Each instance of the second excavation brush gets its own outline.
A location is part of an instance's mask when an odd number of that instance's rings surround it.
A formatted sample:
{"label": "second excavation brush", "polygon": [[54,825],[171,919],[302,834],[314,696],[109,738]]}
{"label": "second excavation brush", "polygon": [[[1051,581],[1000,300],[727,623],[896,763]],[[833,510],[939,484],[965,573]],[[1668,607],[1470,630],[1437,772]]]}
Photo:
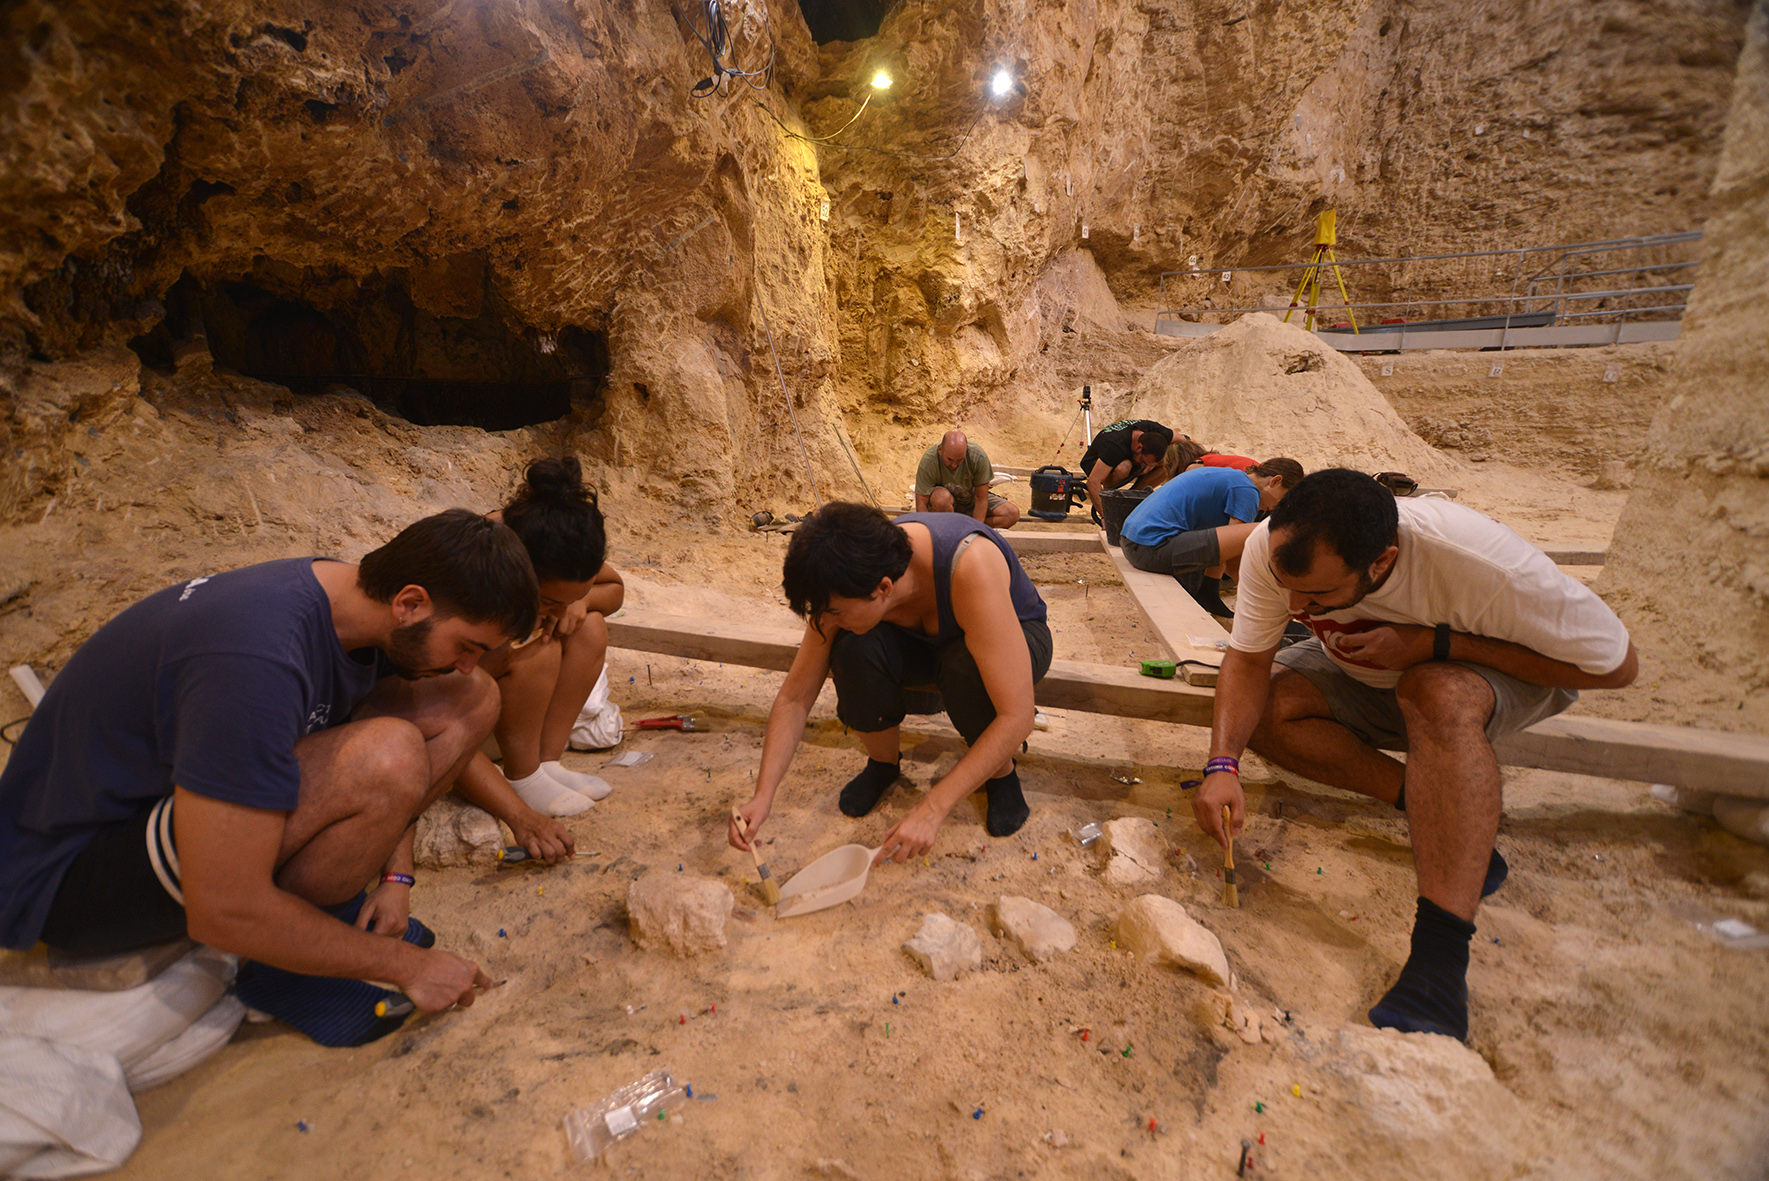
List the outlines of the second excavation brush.
{"label": "second excavation brush", "polygon": [[[758,850],[752,845],[750,850],[759,878],[759,888],[766,904],[771,906],[780,903],[781,893],[778,884],[773,881],[769,867],[761,861]],[[732,813],[739,835],[748,841],[749,835],[745,820],[738,810],[734,809]]]}

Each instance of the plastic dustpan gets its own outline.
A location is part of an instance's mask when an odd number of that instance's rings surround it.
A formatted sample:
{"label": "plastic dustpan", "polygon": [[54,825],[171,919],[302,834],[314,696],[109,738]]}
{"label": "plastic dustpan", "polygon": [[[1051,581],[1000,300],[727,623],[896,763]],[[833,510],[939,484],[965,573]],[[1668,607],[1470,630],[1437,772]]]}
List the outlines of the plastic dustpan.
{"label": "plastic dustpan", "polygon": [[816,859],[781,885],[781,899],[776,908],[777,917],[783,918],[806,914],[837,905],[858,895],[865,887],[872,861],[880,849],[851,843],[836,849]]}

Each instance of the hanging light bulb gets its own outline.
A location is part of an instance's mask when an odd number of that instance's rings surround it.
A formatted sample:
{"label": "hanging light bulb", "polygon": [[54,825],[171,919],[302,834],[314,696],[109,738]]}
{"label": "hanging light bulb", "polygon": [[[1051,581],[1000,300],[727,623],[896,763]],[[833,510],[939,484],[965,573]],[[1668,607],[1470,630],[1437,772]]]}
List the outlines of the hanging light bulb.
{"label": "hanging light bulb", "polygon": [[892,83],[890,75],[884,70],[880,69],[875,74],[871,81],[872,87],[881,91],[889,89]]}
{"label": "hanging light bulb", "polygon": [[1013,79],[1007,70],[1003,68],[998,70],[993,76],[990,87],[994,98],[1001,98],[1008,94],[1013,84]]}

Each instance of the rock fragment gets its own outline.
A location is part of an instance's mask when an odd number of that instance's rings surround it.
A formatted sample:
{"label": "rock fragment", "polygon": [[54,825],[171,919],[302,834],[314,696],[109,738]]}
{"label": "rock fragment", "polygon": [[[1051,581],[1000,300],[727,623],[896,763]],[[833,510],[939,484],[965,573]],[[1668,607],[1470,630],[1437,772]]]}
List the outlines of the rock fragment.
{"label": "rock fragment", "polygon": [[1116,934],[1119,941],[1145,958],[1170,963],[1192,972],[1215,987],[1227,986],[1230,976],[1225,954],[1217,937],[1190,917],[1180,903],[1160,895],[1145,894],[1131,901],[1120,913],[1116,922]]}
{"label": "rock fragment", "polygon": [[980,938],[972,928],[938,911],[924,916],[921,928],[914,937],[902,946],[936,981],[951,981],[963,972],[980,967],[982,958]]}
{"label": "rock fragment", "polygon": [[495,859],[496,851],[502,844],[502,835],[497,821],[489,813],[445,795],[419,817],[413,845],[414,862],[419,868],[431,869],[465,865]]}
{"label": "rock fragment", "polygon": [[635,943],[642,948],[664,948],[679,956],[687,957],[726,947],[725,927],[735,905],[731,890],[720,881],[696,875],[677,873],[649,873],[632,882],[627,891],[627,905],[631,930]]}
{"label": "rock fragment", "polygon": [[1073,925],[1056,912],[1027,898],[1016,896],[1000,896],[995,908],[996,925],[1002,933],[1033,961],[1043,962],[1074,948],[1078,937]]}
{"label": "rock fragment", "polygon": [[1157,830],[1151,820],[1137,817],[1124,817],[1104,823],[1101,846],[1108,859],[1102,878],[1106,884],[1115,888],[1122,888],[1153,880],[1159,877],[1163,863]]}

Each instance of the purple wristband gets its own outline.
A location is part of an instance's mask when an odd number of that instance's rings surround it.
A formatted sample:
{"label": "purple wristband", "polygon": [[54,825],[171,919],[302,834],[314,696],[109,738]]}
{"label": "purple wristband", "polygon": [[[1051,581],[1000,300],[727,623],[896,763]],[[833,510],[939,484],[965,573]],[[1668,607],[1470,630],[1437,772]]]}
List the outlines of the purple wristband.
{"label": "purple wristband", "polygon": [[381,877],[382,883],[396,883],[405,885],[409,888],[415,886],[415,878],[411,875],[400,873],[384,873]]}
{"label": "purple wristband", "polygon": [[1237,759],[1226,756],[1217,756],[1208,760],[1204,767],[1205,776],[1219,772],[1226,772],[1234,774],[1238,777],[1240,769]]}

